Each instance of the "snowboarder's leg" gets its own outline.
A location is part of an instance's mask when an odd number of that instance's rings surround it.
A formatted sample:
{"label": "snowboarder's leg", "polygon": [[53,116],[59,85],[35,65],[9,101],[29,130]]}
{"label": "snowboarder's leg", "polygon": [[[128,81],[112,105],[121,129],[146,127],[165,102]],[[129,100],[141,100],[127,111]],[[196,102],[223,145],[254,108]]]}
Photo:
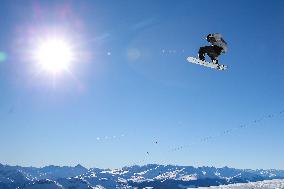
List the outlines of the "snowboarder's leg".
{"label": "snowboarder's leg", "polygon": [[205,47],[200,47],[198,54],[198,58],[203,61],[205,60],[205,55],[206,51]]}
{"label": "snowboarder's leg", "polygon": [[217,55],[218,57],[220,55],[223,49],[224,48],[214,45],[213,48],[215,52]]}
{"label": "snowboarder's leg", "polygon": [[218,57],[209,57],[211,58],[211,62],[214,64],[218,64]]}
{"label": "snowboarder's leg", "polygon": [[203,61],[205,60],[205,54],[209,54],[207,53],[213,50],[211,50],[212,48],[212,46],[203,46],[205,47],[200,47],[198,54],[198,58]]}
{"label": "snowboarder's leg", "polygon": [[222,47],[221,47],[214,45],[215,46],[210,46],[212,47],[208,49],[208,53],[207,53],[208,55],[211,59],[212,63],[217,64],[218,64],[218,58],[222,51]]}

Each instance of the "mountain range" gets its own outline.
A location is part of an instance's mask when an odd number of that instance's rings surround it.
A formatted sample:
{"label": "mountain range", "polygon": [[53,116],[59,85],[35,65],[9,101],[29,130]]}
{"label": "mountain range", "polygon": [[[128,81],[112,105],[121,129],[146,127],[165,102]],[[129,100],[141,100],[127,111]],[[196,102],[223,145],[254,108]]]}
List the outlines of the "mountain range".
{"label": "mountain range", "polygon": [[151,164],[140,166],[137,165],[124,167],[119,169],[108,169],[92,168],[88,169],[80,165],[74,167],[66,166],[53,166],[53,165],[40,168],[32,167],[27,167],[4,165],[0,164],[0,189],[101,189],[144,188],[154,188],[173,189],[190,188],[214,186],[225,185],[237,183],[244,183],[276,179],[284,179],[284,170],[279,170],[271,169],[267,170],[261,169],[254,170],[250,169],[238,169],[226,167],[219,168],[206,166],[200,167],[187,166]]}

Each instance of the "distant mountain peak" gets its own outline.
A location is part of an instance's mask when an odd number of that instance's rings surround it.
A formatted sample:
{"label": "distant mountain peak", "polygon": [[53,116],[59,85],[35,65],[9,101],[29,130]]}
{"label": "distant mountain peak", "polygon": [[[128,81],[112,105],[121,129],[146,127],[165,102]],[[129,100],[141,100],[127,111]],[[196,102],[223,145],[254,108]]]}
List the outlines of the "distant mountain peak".
{"label": "distant mountain peak", "polygon": [[74,167],[78,169],[80,168],[81,169],[88,169],[86,168],[80,164],[78,164]]}

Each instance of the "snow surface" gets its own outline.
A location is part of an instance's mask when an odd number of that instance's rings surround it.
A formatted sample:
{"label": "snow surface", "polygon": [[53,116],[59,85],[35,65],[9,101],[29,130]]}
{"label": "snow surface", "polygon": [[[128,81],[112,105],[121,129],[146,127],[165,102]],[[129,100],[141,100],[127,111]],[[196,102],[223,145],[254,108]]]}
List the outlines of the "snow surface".
{"label": "snow surface", "polygon": [[207,187],[200,187],[197,189],[284,189],[284,179],[276,179],[272,180],[268,180],[255,182],[246,183],[242,183],[226,185],[215,186]]}

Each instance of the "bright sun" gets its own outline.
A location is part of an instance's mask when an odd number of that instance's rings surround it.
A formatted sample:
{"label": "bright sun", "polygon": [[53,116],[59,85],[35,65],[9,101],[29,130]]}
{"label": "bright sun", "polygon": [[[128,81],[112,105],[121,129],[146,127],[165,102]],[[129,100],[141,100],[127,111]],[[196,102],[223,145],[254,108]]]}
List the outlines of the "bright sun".
{"label": "bright sun", "polygon": [[35,58],[37,63],[41,66],[41,68],[47,71],[55,74],[56,73],[68,70],[69,67],[71,62],[73,61],[74,57],[71,47],[68,43],[63,40],[57,39],[48,39],[39,44],[39,46],[34,55]]}

